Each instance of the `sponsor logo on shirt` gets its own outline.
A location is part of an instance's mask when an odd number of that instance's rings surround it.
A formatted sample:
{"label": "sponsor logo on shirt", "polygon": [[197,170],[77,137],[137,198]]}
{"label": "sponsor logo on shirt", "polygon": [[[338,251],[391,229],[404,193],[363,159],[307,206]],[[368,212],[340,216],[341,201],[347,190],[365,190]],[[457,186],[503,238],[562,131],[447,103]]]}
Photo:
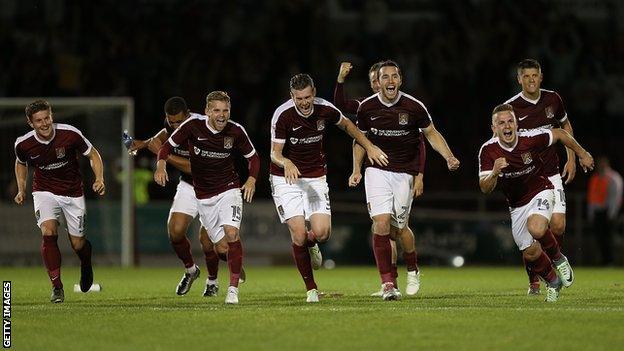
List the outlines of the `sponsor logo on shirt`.
{"label": "sponsor logo on shirt", "polygon": [[381,136],[392,137],[402,136],[406,136],[410,134],[410,130],[387,130],[374,128],[370,128],[370,132],[375,135]]}
{"label": "sponsor logo on shirt", "polygon": [[58,147],[55,149],[57,158],[60,158],[58,159],[65,157],[65,147]]}
{"label": "sponsor logo on shirt", "polygon": [[202,157],[220,159],[224,159],[230,156],[230,153],[216,152],[206,150],[202,150],[194,145],[194,153],[199,156]]}
{"label": "sponsor logo on shirt", "polygon": [[224,137],[224,148],[227,149],[231,149],[233,146],[234,142],[234,138],[232,137]]}
{"label": "sponsor logo on shirt", "polygon": [[409,120],[409,115],[406,113],[399,113],[399,119],[398,121],[399,125],[407,125]]}
{"label": "sponsor logo on shirt", "polygon": [[292,137],[289,139],[292,144],[309,144],[318,142],[322,140],[323,136],[322,134],[316,136],[305,138],[296,138]]}

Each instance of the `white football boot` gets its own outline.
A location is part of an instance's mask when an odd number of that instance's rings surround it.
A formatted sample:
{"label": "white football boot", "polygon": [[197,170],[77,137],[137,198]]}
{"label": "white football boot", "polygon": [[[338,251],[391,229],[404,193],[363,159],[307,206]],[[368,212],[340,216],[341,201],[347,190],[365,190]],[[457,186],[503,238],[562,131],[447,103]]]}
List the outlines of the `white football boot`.
{"label": "white football boot", "polygon": [[558,262],[554,262],[555,268],[558,275],[562,282],[562,285],[567,288],[573,284],[574,278],[573,270],[566,257],[562,255],[562,258]]}
{"label": "white football boot", "polygon": [[317,243],[313,246],[308,248],[309,254],[310,254],[312,269],[317,270],[321,267],[322,263],[322,255],[319,247]]}
{"label": "white football boot", "polygon": [[307,291],[307,297],[306,302],[309,303],[318,303],[319,301],[319,297],[317,289],[312,289]]}
{"label": "white football boot", "polygon": [[239,303],[238,294],[238,288],[233,286],[228,287],[228,291],[225,299],[225,303],[228,304],[237,304]]}
{"label": "white football boot", "polygon": [[417,271],[408,271],[407,274],[406,294],[410,296],[412,296],[416,294],[419,290],[420,286],[420,271],[416,272]]}

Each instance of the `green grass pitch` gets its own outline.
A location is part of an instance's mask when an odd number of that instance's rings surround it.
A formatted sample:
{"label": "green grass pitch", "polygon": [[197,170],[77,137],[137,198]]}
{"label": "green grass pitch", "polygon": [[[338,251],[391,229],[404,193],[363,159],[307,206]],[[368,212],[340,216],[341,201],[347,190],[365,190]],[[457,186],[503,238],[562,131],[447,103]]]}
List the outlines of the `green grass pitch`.
{"label": "green grass pitch", "polygon": [[[317,304],[306,304],[304,287],[295,267],[247,268],[248,281],[240,286],[240,305],[224,306],[224,295],[227,285],[227,268],[222,265],[220,272],[221,290],[216,298],[202,298],[206,269],[186,296],[176,296],[173,291],[181,275],[182,269],[158,268],[124,269],[95,267],[95,279],[104,286],[101,293],[74,293],[72,287],[78,279],[78,268],[66,267],[62,270],[66,297],[63,304],[49,303],[50,286],[43,267],[21,268],[0,268],[0,279],[12,281],[12,350],[359,350],[614,350],[624,348],[624,270],[577,268],[575,285],[563,290],[558,304],[543,303],[543,296],[526,296],[526,277],[522,268],[463,268],[459,269],[422,267],[421,289],[417,296],[386,302],[368,295],[380,286],[374,267],[349,267],[315,272],[319,288],[328,294]],[[399,285],[404,288],[404,271],[400,276]]]}

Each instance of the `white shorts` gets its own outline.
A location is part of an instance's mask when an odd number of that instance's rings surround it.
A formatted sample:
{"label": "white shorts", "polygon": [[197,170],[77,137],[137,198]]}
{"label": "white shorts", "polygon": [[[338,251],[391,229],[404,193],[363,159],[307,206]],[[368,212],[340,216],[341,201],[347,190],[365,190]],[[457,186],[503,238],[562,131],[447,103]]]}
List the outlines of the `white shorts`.
{"label": "white shorts", "polygon": [[533,214],[541,215],[550,221],[553,211],[553,206],[555,194],[552,189],[547,189],[535,195],[531,201],[522,207],[510,208],[512,231],[513,237],[519,249],[522,251],[529,247],[533,243],[534,239],[530,233],[527,224],[529,216]]}
{"label": "white shorts", "polygon": [[371,167],[367,167],[364,174],[367,205],[370,217],[382,214],[391,214],[391,225],[400,229],[404,228],[408,222],[413,198],[412,194],[413,188],[413,175],[403,173],[387,171]]}
{"label": "white shorts", "polygon": [[225,235],[223,226],[228,225],[239,229],[242,218],[243,201],[241,191],[239,188],[231,189],[207,199],[202,199],[198,200],[200,220],[202,225],[207,229],[210,240],[215,243],[221,240]]}
{"label": "white shorts", "polygon": [[564,189],[562,179],[559,173],[554,175],[548,178],[554,186],[554,202],[553,213],[559,213],[566,214],[566,201]]}
{"label": "white shorts", "polygon": [[199,211],[198,207],[199,207],[197,198],[196,197],[193,185],[190,184],[184,181],[180,180],[171,207],[169,214],[169,218],[173,212],[183,213],[188,215],[194,218],[198,215]]}
{"label": "white shorts", "polygon": [[309,220],[312,214],[324,214],[331,215],[331,211],[329,195],[329,188],[326,180],[326,176],[315,178],[300,178],[293,184],[287,184],[285,177],[272,175],[270,177],[273,199],[279,216],[282,223],[295,216],[304,216],[305,220]]}
{"label": "white shorts", "polygon": [[66,227],[69,234],[73,236],[80,237],[84,236],[84,218],[86,211],[85,201],[84,196],[78,197],[72,197],[56,195],[50,192],[40,191],[32,192],[34,203],[34,207],[37,224],[40,228],[43,222],[49,220],[54,219],[60,223],[61,212],[65,219]]}

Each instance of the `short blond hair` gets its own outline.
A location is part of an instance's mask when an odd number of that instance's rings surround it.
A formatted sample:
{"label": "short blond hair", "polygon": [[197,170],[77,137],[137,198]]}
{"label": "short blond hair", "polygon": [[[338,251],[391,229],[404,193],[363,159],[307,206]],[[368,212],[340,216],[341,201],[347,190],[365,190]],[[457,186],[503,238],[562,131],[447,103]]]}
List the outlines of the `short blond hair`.
{"label": "short blond hair", "polygon": [[206,97],[206,106],[207,106],[213,101],[221,101],[230,104],[230,98],[226,91],[211,91]]}
{"label": "short blond hair", "polygon": [[494,123],[494,121],[498,113],[503,112],[510,112],[515,119],[515,114],[512,105],[506,103],[504,104],[500,104],[495,107],[492,112],[492,123]]}

